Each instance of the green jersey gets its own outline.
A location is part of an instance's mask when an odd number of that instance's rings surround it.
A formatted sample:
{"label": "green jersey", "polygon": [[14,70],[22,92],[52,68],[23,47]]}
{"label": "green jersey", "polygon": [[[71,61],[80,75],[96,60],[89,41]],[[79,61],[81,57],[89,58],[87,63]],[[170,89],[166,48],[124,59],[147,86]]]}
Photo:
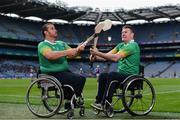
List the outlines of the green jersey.
{"label": "green jersey", "polygon": [[123,42],[118,44],[114,49],[117,53],[124,53],[122,54],[126,57],[124,57],[120,59],[119,58],[118,65],[118,72],[119,72],[123,74],[139,74],[140,58],[140,49],[137,43],[135,42],[134,41],[134,40],[129,41],[131,42],[125,43]]}
{"label": "green jersey", "polygon": [[46,40],[44,41],[39,43],[38,48],[38,52],[40,67],[41,72],[44,73],[60,72],[63,71],[68,70],[68,64],[67,59],[66,57],[62,57],[58,59],[54,60],[49,60],[46,58],[45,58],[43,54],[48,50],[51,49],[53,51],[62,51],[67,49],[70,48],[65,42],[61,41],[57,41],[54,43],[50,43],[50,42]]}

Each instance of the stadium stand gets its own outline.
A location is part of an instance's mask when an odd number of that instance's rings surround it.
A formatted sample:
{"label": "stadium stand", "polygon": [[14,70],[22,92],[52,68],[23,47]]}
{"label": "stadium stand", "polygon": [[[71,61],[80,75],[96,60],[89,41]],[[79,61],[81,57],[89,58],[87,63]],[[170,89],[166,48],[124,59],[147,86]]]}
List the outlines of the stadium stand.
{"label": "stadium stand", "polygon": [[165,78],[179,78],[180,76],[180,71],[179,70],[180,66],[180,62],[178,61],[176,61],[172,66],[167,69],[166,68],[166,72],[165,70],[161,75],[160,73],[160,77]]}
{"label": "stadium stand", "polygon": [[[156,23],[156,24],[154,23],[146,24],[135,26],[135,27],[137,34],[137,39],[139,42],[140,43],[158,43],[171,42],[180,41],[180,36],[178,35],[179,31],[177,28],[180,24],[179,22],[169,22],[165,23]],[[143,30],[143,34],[140,35],[140,34]]]}
{"label": "stadium stand", "polygon": [[35,77],[36,75],[38,63],[33,61],[33,62],[31,61],[17,60],[1,59],[0,62],[1,62],[0,67],[0,78],[24,78]]}
{"label": "stadium stand", "polygon": [[166,69],[169,65],[171,63],[167,62],[156,62],[152,63],[149,65],[145,67],[145,72],[146,70],[145,75],[147,77],[157,77],[157,75],[161,73],[162,70]]}
{"label": "stadium stand", "polygon": [[1,21],[0,29],[1,31],[0,36],[4,38],[11,38],[19,40],[26,40],[35,41],[39,40],[38,41],[42,40],[42,38],[40,34],[41,34],[39,30],[38,29],[40,28],[40,24],[38,23],[34,23],[36,22],[31,23],[30,21],[18,19],[16,18],[12,18],[4,16],[0,16],[0,23]]}
{"label": "stadium stand", "polygon": [[[0,16],[0,54],[2,58],[0,65],[1,69],[0,77],[27,77],[29,66],[33,66],[34,72],[38,68],[37,49],[37,44],[44,39],[41,34],[41,27],[44,22],[49,19],[58,18],[69,21],[69,24],[55,24],[59,32],[59,39],[67,42],[70,46],[74,47],[79,43],[84,41],[93,33],[95,25],[82,25],[72,24],[72,21],[85,20],[93,21],[97,23],[106,19],[110,19],[116,21],[121,21],[123,24],[130,20],[136,20],[140,18],[150,22],[143,24],[137,24],[133,25],[136,34],[135,39],[140,45],[141,49],[141,59],[142,63],[145,67],[145,77],[172,77],[172,75],[179,77],[180,73],[178,69],[179,68],[180,48],[180,22],[175,20],[170,21],[166,22],[157,23],[153,22],[152,23],[153,19],[164,17],[165,13],[169,18],[174,18],[180,15],[180,10],[176,8],[180,6],[168,6],[158,7],[151,9],[139,9],[127,11],[123,10],[118,10],[114,12],[110,12],[88,11],[92,8],[87,8],[83,11],[78,11],[77,8],[68,8],[64,5],[60,6],[52,5],[38,1],[32,0],[15,1],[11,0],[2,0],[0,3],[1,8],[0,11],[1,15]],[[117,63],[109,63],[95,62],[93,67],[91,69],[88,62],[89,50],[90,46],[91,48],[92,43],[87,45],[87,47],[80,57],[78,57],[82,59],[76,59],[70,60],[70,69],[78,73],[80,72],[80,68],[82,68],[85,76],[94,76],[94,70],[95,66],[99,65],[101,69],[101,72],[113,71],[116,70]],[[122,24],[118,25],[114,25],[111,30],[104,32],[100,34],[98,44],[98,48],[102,51],[106,52],[115,47],[121,38],[121,31]],[[23,18],[29,16],[36,16],[41,18],[45,21],[32,21],[24,19]],[[9,17],[5,14],[11,12],[15,13],[20,16],[19,18]],[[111,37],[111,41],[108,41],[108,37]],[[29,60],[33,60],[30,63]],[[24,68],[27,71],[23,71]]]}
{"label": "stadium stand", "polygon": [[[168,49],[168,45],[164,48],[156,45],[155,47],[153,46],[156,43],[173,42],[175,41],[173,40],[179,41],[178,36],[176,39],[172,37],[173,33],[173,32],[169,33],[170,31],[169,23],[161,23],[159,24],[153,24],[151,29],[148,29],[150,25],[144,24],[146,25],[135,25],[136,35],[137,41],[141,44],[142,42],[141,50],[142,48],[142,55],[141,53],[142,58],[144,57],[145,59],[152,58],[169,58],[177,56],[178,52],[178,45],[174,45],[174,49],[173,47]],[[40,32],[41,26],[42,23],[35,22],[2,16],[0,16],[3,19],[0,19],[0,20],[3,24],[0,25],[0,37],[3,38],[6,36],[5,38],[11,38],[9,39],[14,40],[19,41],[17,40],[33,41],[38,42],[42,40],[42,37]],[[85,40],[88,36],[89,35],[93,33],[93,26],[89,26],[67,25],[57,25],[57,29],[59,30],[59,34],[60,34],[59,38],[67,42],[71,45],[76,44]],[[115,44],[119,42],[121,26],[116,26],[113,28],[107,33],[112,36],[112,41],[108,42],[106,33],[102,34],[99,39],[98,44],[100,45],[100,49],[104,51],[107,51],[111,49],[115,46]],[[1,46],[0,50],[1,50],[0,54],[3,55],[7,55],[26,56],[33,57],[31,56],[37,57],[36,46],[33,50],[19,47],[14,48],[14,47]],[[144,68],[146,72],[145,76],[149,77],[153,77],[158,76],[158,73],[160,74],[159,76],[164,77],[168,77],[165,73],[169,74],[172,70],[168,70],[163,73],[161,73],[169,64],[169,62],[157,62],[151,64]],[[74,71],[77,71],[77,74],[82,67],[84,71],[88,71],[89,72],[83,74],[85,74],[85,76],[91,76],[95,75],[91,71],[88,64],[85,64],[77,62],[76,63],[72,62],[69,67]],[[156,34],[162,37],[157,37],[156,40],[149,40],[151,39],[145,36],[148,36],[152,31],[153,28],[155,30],[160,32]],[[112,62],[112,65],[109,65],[109,71],[114,71],[116,68],[116,64]],[[180,24],[171,23],[171,28],[175,28],[172,31],[178,30],[176,26]],[[89,57],[87,57],[89,53],[87,52],[81,56],[87,59]],[[152,43],[153,45],[143,46],[146,43]],[[114,44],[111,46],[106,47],[108,46],[102,47],[107,44]],[[101,69],[102,68],[106,68],[107,67],[100,64]],[[143,30],[144,30],[143,34],[141,34],[142,29]],[[158,69],[157,66],[161,66]],[[177,77],[179,73],[177,71]],[[165,27],[167,24],[167,28]],[[162,35],[166,35],[165,37]],[[120,31],[118,32],[115,31]]]}

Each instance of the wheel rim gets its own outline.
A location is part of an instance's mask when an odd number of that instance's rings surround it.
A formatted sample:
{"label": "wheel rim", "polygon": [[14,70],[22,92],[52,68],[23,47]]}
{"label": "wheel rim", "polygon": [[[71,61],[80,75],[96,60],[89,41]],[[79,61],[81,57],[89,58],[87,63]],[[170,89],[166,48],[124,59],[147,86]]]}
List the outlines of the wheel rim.
{"label": "wheel rim", "polygon": [[122,113],[126,111],[124,107],[121,99],[122,99],[122,92],[121,91],[123,90],[119,89],[116,89],[116,91],[113,95],[112,101],[112,105],[114,110],[114,113]]}
{"label": "wheel rim", "polygon": [[[152,109],[155,103],[155,94],[154,89],[152,85],[147,79],[143,78],[136,78],[132,80],[127,84],[127,85],[124,90],[124,94],[123,103],[124,103],[127,110],[130,114],[135,115],[145,115],[149,113]],[[129,105],[127,104],[129,99],[133,99],[133,102]],[[133,94],[129,94],[130,92],[128,91],[132,91],[135,93]],[[141,83],[139,84],[137,86],[137,83]],[[134,86],[132,89],[133,84]]]}
{"label": "wheel rim", "polygon": [[[28,90],[26,98],[27,105],[30,111],[35,115],[39,117],[50,117],[55,114],[59,109],[61,105],[62,101],[62,92],[58,84],[52,80],[50,80],[43,78],[39,78],[39,79],[31,83],[31,84]],[[49,91],[49,89],[47,89],[45,90],[42,86],[41,88],[39,82],[43,82],[45,81],[49,83],[47,84],[50,84],[56,87],[57,89],[56,93],[60,94],[59,95],[58,97],[55,93],[55,89],[53,92],[53,90]]]}

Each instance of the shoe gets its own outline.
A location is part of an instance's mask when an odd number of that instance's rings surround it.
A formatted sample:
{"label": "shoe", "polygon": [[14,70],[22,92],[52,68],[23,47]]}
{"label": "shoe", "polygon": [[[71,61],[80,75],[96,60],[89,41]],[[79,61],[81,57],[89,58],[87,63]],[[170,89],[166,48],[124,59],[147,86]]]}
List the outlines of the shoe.
{"label": "shoe", "polygon": [[100,110],[104,109],[102,107],[102,104],[100,103],[92,103],[91,106],[92,107],[96,109]]}

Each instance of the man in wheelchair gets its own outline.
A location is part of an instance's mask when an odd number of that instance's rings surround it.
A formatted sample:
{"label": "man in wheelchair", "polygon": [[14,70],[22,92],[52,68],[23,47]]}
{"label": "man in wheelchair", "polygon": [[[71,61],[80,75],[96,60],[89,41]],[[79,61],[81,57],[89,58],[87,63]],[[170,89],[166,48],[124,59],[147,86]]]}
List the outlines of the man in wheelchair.
{"label": "man in wheelchair", "polygon": [[[72,86],[77,97],[81,97],[81,94],[83,90],[85,83],[86,80],[85,77],[79,75],[71,72],[68,67],[67,57],[76,57],[82,50],[83,52],[85,45],[84,47],[81,43],[77,48],[72,48],[65,43],[65,42],[58,40],[59,41],[56,40],[58,36],[57,31],[53,23],[47,23],[43,25],[42,29],[42,33],[44,37],[44,41],[40,42],[38,46],[38,52],[40,68],[41,73],[53,76],[58,80],[59,80],[62,85],[64,85],[64,84]],[[65,99],[71,100],[71,95],[68,95],[71,93],[65,93]],[[68,103],[64,106],[68,109],[69,106],[70,108],[70,103]],[[66,89],[65,92],[67,92]]]}
{"label": "man in wheelchair", "polygon": [[[112,101],[113,94],[115,90],[116,86],[116,84],[112,84],[110,90],[108,90],[110,83],[114,80],[118,80],[119,82],[123,82],[128,76],[136,74],[138,75],[139,74],[140,56],[140,49],[138,45],[134,40],[134,32],[133,28],[129,25],[126,25],[122,27],[121,35],[122,41],[121,43],[120,43],[113,49],[107,53],[103,53],[99,51],[96,49],[90,49],[91,54],[90,59],[91,60],[101,60],[103,61],[108,60],[116,62],[118,62],[118,67],[117,72],[103,73],[101,73],[98,79],[98,90],[95,103],[91,104],[91,106],[96,108],[103,109],[102,107],[104,106],[105,102],[105,100],[109,101],[110,104]],[[109,92],[108,95],[107,97],[107,92]]]}

